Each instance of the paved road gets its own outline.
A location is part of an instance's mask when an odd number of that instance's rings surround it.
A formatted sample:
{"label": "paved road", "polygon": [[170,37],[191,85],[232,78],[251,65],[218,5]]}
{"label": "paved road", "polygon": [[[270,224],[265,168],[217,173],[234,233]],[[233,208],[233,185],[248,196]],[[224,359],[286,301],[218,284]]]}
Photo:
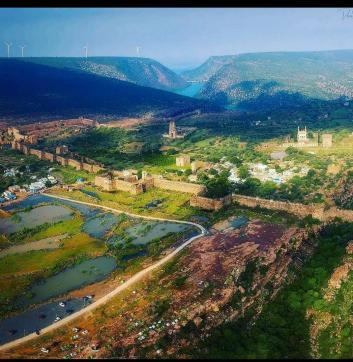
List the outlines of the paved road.
{"label": "paved road", "polygon": [[207,234],[207,230],[203,226],[196,223],[185,221],[138,215],[98,204],[79,201],[59,196],[43,193],[45,195],[57,199],[73,201],[78,203],[100,208],[117,213],[122,213],[134,217],[142,218],[150,220],[167,221],[192,225],[198,228],[201,232],[201,233],[189,239],[170,253],[155,263],[132,276],[132,277],[103,297],[99,299],[83,309],[47,327],[42,329],[40,336],[35,333],[32,333],[23,337],[0,346],[0,351],[4,351],[17,346],[21,344],[32,340],[63,326],[71,322],[77,318],[101,306],[123,291],[128,288],[151,272],[167,262],[193,241]]}

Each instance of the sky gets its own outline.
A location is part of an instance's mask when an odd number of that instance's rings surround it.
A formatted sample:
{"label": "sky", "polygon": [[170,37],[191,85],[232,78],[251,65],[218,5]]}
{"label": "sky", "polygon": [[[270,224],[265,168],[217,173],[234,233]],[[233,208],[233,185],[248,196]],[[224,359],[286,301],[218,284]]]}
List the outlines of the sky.
{"label": "sky", "polygon": [[90,56],[137,56],[136,46],[140,47],[141,56],[154,59],[174,69],[197,66],[213,55],[239,54],[247,52],[352,49],[353,29],[353,9],[341,8],[68,8],[0,8],[0,56],[7,56],[5,42],[13,43],[10,49],[10,56],[21,56],[20,45],[26,45],[25,56],[84,56],[83,46],[87,43]]}

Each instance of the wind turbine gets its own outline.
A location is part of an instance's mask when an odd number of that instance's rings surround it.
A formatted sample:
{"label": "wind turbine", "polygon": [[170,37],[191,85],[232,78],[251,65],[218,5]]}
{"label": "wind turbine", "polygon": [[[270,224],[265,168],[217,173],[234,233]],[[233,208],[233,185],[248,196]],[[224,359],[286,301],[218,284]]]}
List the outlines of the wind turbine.
{"label": "wind turbine", "polygon": [[88,54],[88,47],[86,44],[83,48],[85,51],[85,56],[87,60]]}
{"label": "wind turbine", "polygon": [[10,48],[12,45],[12,43],[10,43],[4,42],[7,47],[7,56],[9,59],[10,55]]}
{"label": "wind turbine", "polygon": [[21,47],[21,53],[23,59],[24,56],[24,48],[27,46],[19,46],[20,49]]}
{"label": "wind turbine", "polygon": [[140,51],[141,47],[140,46],[136,46],[136,48],[137,56],[140,57]]}

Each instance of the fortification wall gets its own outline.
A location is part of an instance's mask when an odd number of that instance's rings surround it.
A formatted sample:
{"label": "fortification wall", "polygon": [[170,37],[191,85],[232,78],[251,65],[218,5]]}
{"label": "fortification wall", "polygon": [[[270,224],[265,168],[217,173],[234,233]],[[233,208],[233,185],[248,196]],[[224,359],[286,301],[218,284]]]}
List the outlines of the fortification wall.
{"label": "fortification wall", "polygon": [[113,184],[113,189],[115,190],[128,192],[132,194],[138,194],[143,192],[143,186],[139,183],[133,183],[122,180],[116,179],[114,179]]}
{"label": "fortification wall", "polygon": [[213,199],[205,197],[194,195],[190,200],[190,205],[194,207],[200,208],[206,210],[216,211],[221,209],[222,208],[227,205],[230,205],[232,202],[232,196],[228,195],[225,197],[217,199]]}
{"label": "fortification wall", "polygon": [[172,181],[161,178],[153,178],[153,183],[155,187],[168,190],[181,192],[194,194],[197,195],[202,193],[206,191],[206,187],[202,185],[189,183],[185,182],[176,181]]}
{"label": "fortification wall", "polygon": [[68,159],[67,162],[68,165],[75,168],[77,170],[82,170],[82,163],[78,161],[72,159]]}
{"label": "fortification wall", "polygon": [[111,179],[105,176],[96,176],[94,182],[94,184],[98,187],[102,188],[105,191],[113,191],[113,184]]}
{"label": "fortification wall", "polygon": [[104,168],[98,165],[92,165],[92,172],[94,173],[98,173],[100,171],[104,170]]}
{"label": "fortification wall", "polygon": [[342,218],[344,220],[349,222],[353,222],[353,210],[346,210],[340,209],[336,207],[331,207],[330,209],[326,210],[324,214],[325,216],[325,220],[328,221],[331,219],[333,219],[336,217]]}
{"label": "fortification wall", "polygon": [[67,166],[68,164],[68,160],[65,158],[61,156],[57,155],[56,157],[56,161],[63,166]]}
{"label": "fortification wall", "polygon": [[55,158],[55,155],[51,153],[47,152],[43,152],[43,156],[45,160],[47,160],[51,162],[54,162]]}
{"label": "fortification wall", "polygon": [[324,210],[323,206],[315,205],[307,205],[295,203],[286,202],[282,201],[277,201],[246,196],[240,195],[233,195],[232,199],[241,205],[251,207],[255,207],[257,206],[268,209],[288,212],[300,217],[303,217],[311,215],[316,218],[320,220],[325,220]]}
{"label": "fortification wall", "polygon": [[31,155],[35,155],[36,156],[40,159],[43,159],[43,152],[41,150],[33,149],[31,148],[29,152]]}
{"label": "fortification wall", "polygon": [[87,163],[82,163],[82,169],[91,173],[93,172],[92,169],[92,165],[91,165]]}

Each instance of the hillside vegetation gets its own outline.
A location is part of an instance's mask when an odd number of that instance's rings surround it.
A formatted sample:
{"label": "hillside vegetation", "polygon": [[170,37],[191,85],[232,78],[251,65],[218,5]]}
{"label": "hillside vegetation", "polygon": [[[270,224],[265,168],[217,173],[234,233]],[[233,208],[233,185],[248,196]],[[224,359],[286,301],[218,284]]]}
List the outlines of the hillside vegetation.
{"label": "hillside vegetation", "polygon": [[187,79],[197,80],[208,79],[200,93],[200,97],[212,100],[224,105],[242,105],[243,109],[247,106],[246,102],[256,99],[260,96],[262,104],[264,97],[271,98],[279,96],[281,103],[295,103],[305,97],[328,100],[344,97],[353,98],[353,50],[340,50],[338,51],[303,52],[277,52],[241,54],[236,56],[213,57],[196,69],[182,74]]}
{"label": "hillside vegetation", "polygon": [[20,122],[33,122],[33,120],[83,116],[103,120],[124,116],[133,117],[147,115],[172,116],[181,113],[198,109],[202,111],[209,108],[208,102],[202,101],[147,87],[143,87],[127,82],[91,74],[11,59],[0,59],[0,119],[10,122],[14,120]]}
{"label": "hillside vegetation", "polygon": [[139,85],[166,90],[172,90],[182,88],[187,85],[185,81],[171,70],[160,63],[154,60],[146,58],[126,57],[91,57],[87,58],[75,57],[35,57],[33,58],[25,58],[24,61],[42,65],[45,65],[61,69],[73,70],[96,75],[130,82]]}

